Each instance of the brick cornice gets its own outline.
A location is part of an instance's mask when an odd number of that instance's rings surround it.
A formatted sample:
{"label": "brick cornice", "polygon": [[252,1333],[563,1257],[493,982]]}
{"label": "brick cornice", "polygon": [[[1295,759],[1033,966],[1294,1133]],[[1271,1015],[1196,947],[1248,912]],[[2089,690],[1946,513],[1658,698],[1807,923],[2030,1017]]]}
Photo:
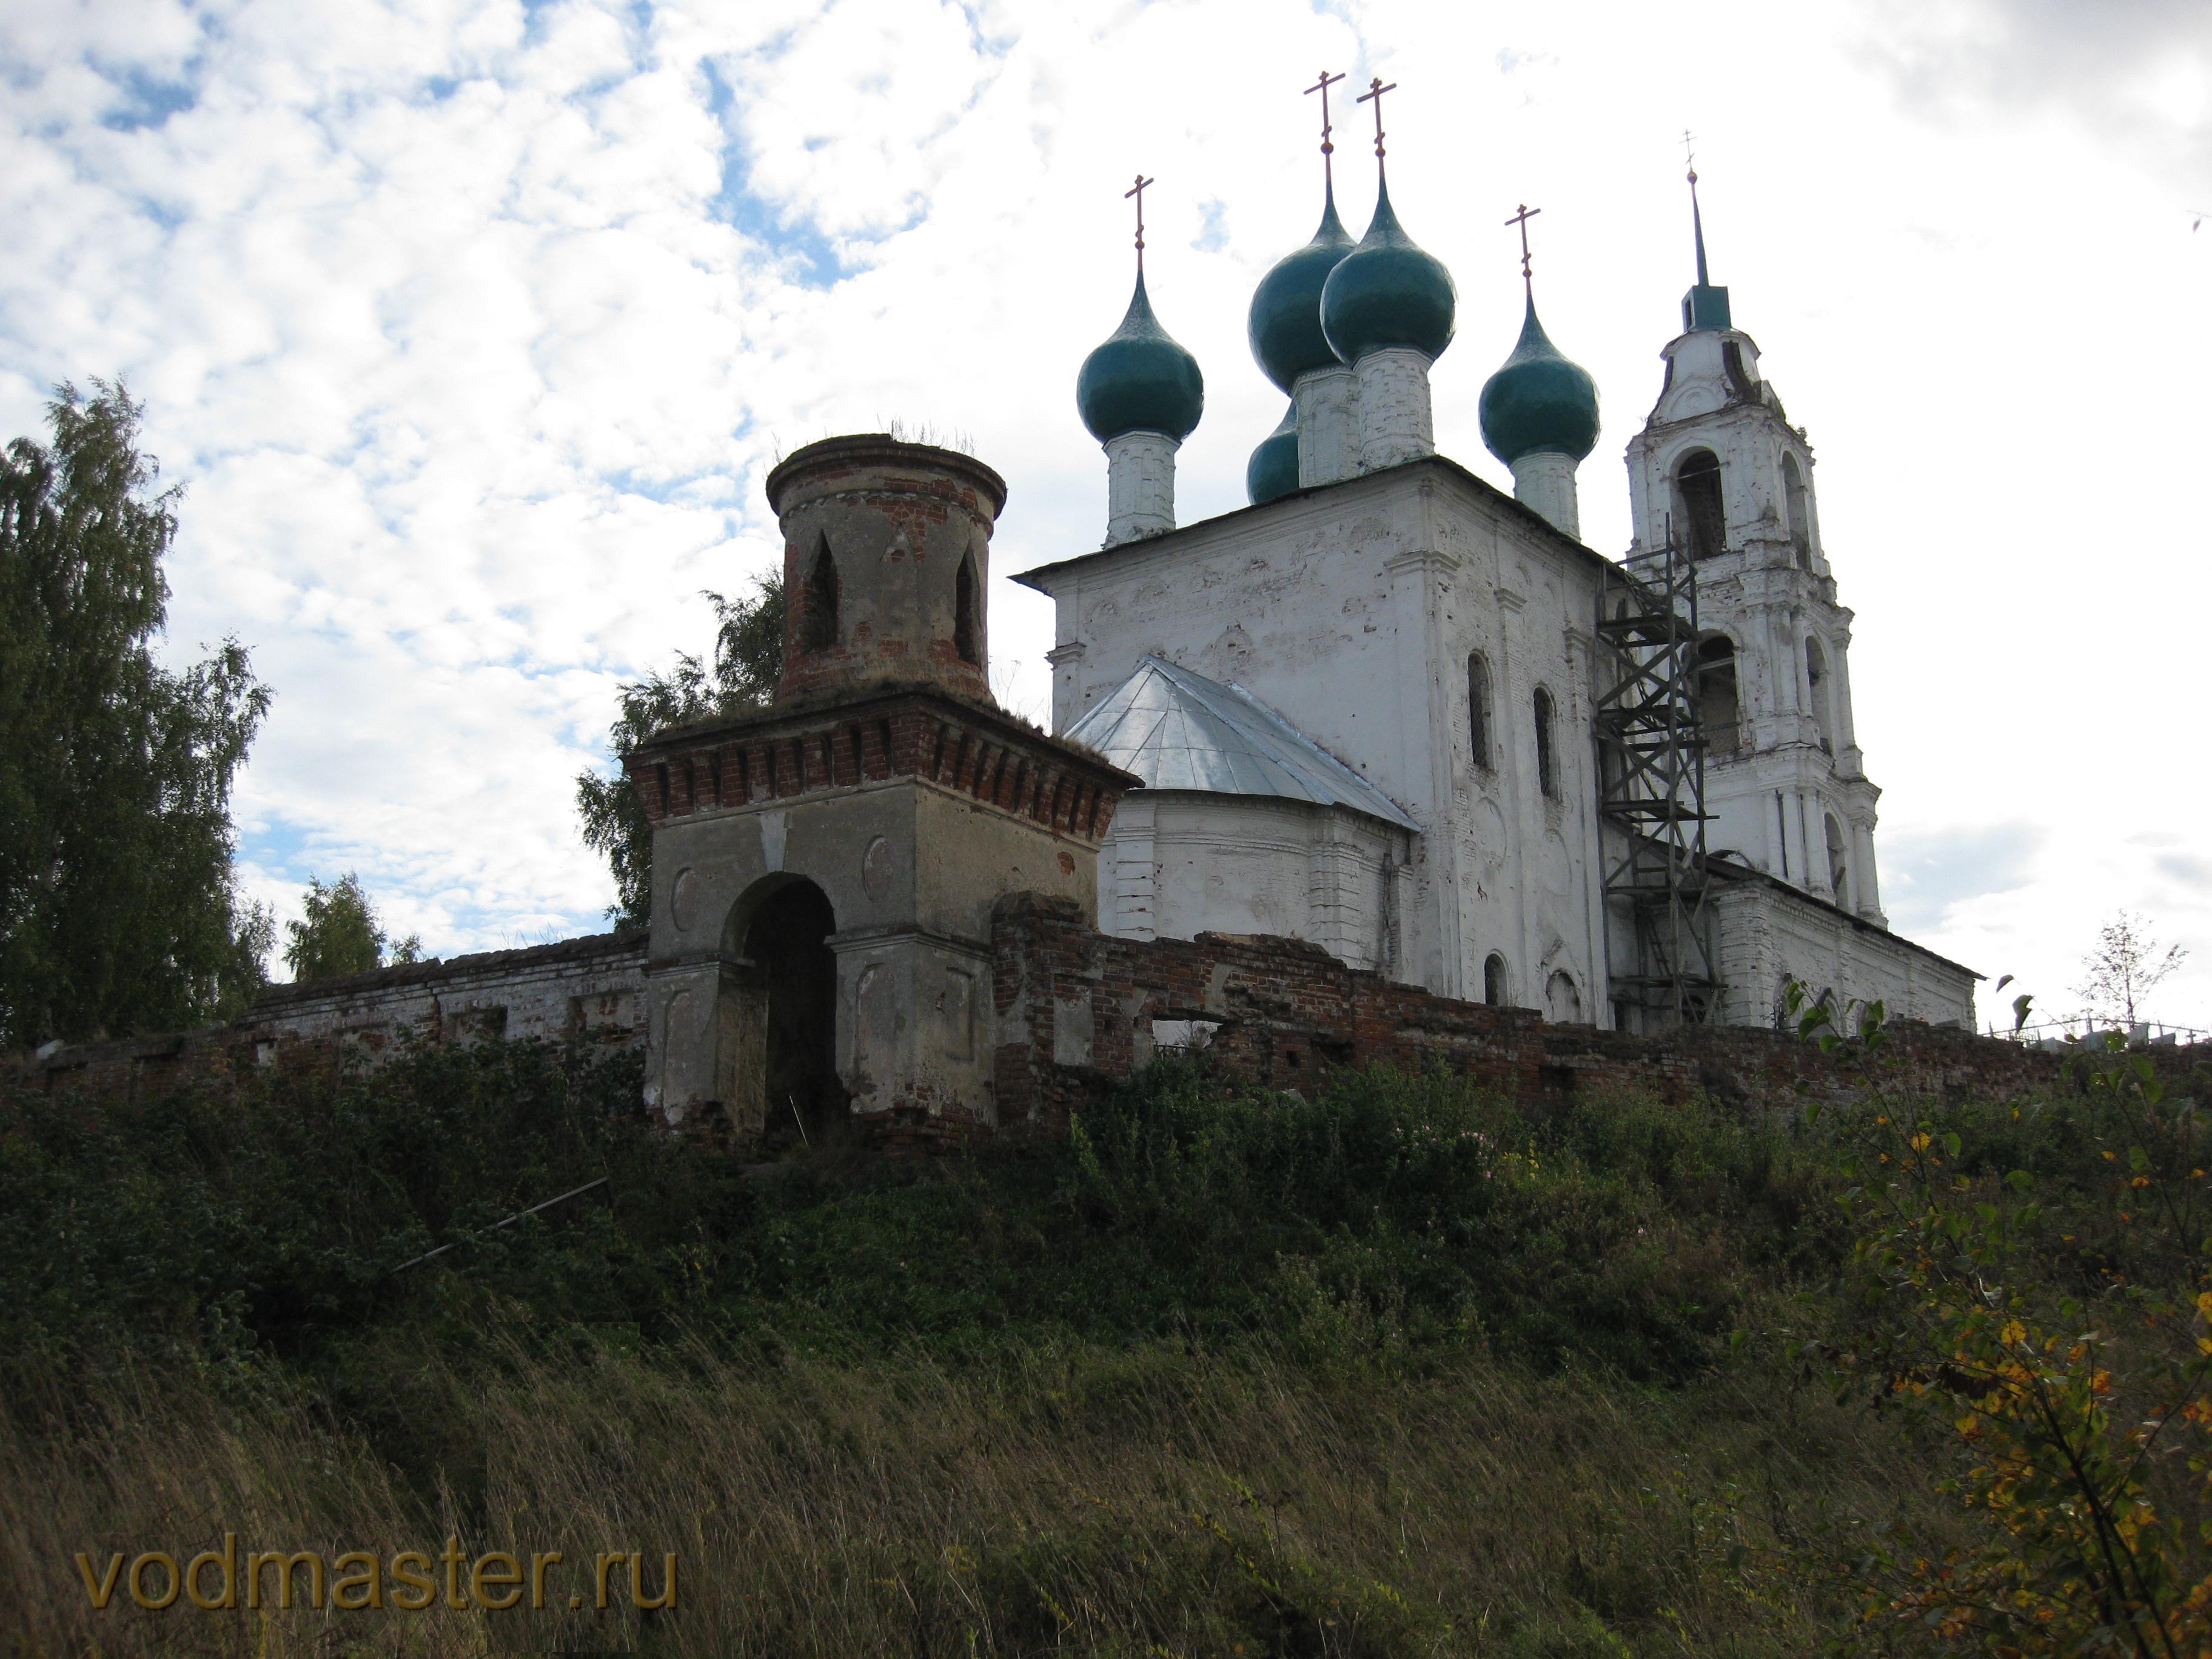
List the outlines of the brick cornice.
{"label": "brick cornice", "polygon": [[924,688],[908,688],[821,706],[780,708],[662,731],[624,759],[625,769],[653,827],[700,813],[814,798],[864,785],[904,780],[926,781],[1048,830],[1094,844],[1104,836],[1120,796],[1139,781],[1085,747],[1056,738],[1002,711]]}

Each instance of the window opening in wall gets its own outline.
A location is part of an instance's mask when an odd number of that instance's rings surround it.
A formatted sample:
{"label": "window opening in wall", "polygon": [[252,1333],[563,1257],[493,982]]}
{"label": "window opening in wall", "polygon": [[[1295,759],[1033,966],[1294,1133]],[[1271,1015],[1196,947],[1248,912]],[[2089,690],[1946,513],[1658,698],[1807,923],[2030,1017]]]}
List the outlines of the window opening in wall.
{"label": "window opening in wall", "polygon": [[802,648],[811,653],[836,647],[840,639],[840,584],[836,566],[825,534],[805,583],[800,641]]}
{"label": "window opening in wall", "polygon": [[1824,820],[1829,878],[1835,902],[1840,906],[1849,908],[1848,884],[1848,865],[1844,850],[1846,840],[1838,819],[1832,814],[1826,814]]}
{"label": "window opening in wall", "polygon": [[1552,696],[1547,690],[1539,687],[1534,696],[1534,708],[1538,777],[1540,791],[1547,798],[1556,799],[1559,793],[1552,726],[1553,708]]}
{"label": "window opening in wall", "polygon": [[980,666],[981,659],[977,611],[976,583],[972,556],[963,557],[957,576],[954,635],[955,650],[962,661]]}
{"label": "window opening in wall", "polygon": [[1814,719],[1820,745],[1825,752],[1833,754],[1834,745],[1830,704],[1829,676],[1825,650],[1818,639],[1808,639],[1806,646],[1807,678],[1812,711]]}
{"label": "window opening in wall", "polygon": [[1724,550],[1725,523],[1720,462],[1709,450],[1692,450],[1680,463],[1676,474],[1677,492],[1687,538],[1687,550],[1693,562],[1717,556]]}
{"label": "window opening in wall", "polygon": [[1732,757],[1739,751],[1739,695],[1735,647],[1726,636],[1717,636],[1701,642],[1698,649],[1697,684],[1701,731],[1711,756],[1723,759]]}
{"label": "window opening in wall", "polygon": [[1506,964],[1502,954],[1492,952],[1484,963],[1484,1002],[1491,1006],[1505,1006],[1510,999]]}
{"label": "window opening in wall", "polygon": [[1808,499],[1802,471],[1795,457],[1785,453],[1782,461],[1788,528],[1795,556],[1799,568],[1809,573],[1813,568]]}
{"label": "window opening in wall", "polygon": [[1486,771],[1492,767],[1491,690],[1487,663],[1479,653],[1470,654],[1468,660],[1468,703],[1471,758],[1474,766]]}

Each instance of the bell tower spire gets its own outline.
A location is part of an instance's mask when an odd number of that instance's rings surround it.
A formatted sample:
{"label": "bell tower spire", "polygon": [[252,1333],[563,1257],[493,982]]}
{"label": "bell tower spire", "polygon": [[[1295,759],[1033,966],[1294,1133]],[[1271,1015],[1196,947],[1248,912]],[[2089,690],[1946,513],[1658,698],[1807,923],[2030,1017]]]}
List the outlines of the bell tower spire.
{"label": "bell tower spire", "polygon": [[1696,282],[1682,301],[1683,331],[1726,331],[1732,326],[1728,288],[1711,284],[1698,191],[1698,175],[1694,166],[1693,137],[1686,129],[1682,136],[1686,152],[1686,178],[1692,199]]}

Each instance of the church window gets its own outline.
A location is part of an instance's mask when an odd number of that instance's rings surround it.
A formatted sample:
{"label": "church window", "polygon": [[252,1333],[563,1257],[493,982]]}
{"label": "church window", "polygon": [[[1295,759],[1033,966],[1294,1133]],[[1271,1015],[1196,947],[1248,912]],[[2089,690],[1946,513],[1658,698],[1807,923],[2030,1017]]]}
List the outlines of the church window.
{"label": "church window", "polygon": [[1484,986],[1483,997],[1485,1003],[1492,1006],[1506,1006],[1510,1000],[1506,962],[1500,953],[1492,952],[1484,963]]}
{"label": "church window", "polygon": [[1476,768],[1487,771],[1492,767],[1492,702],[1490,677],[1486,661],[1479,652],[1468,658],[1468,709],[1471,757]]}
{"label": "church window", "polygon": [[1806,647],[1807,684],[1820,744],[1824,751],[1832,755],[1834,749],[1828,666],[1824,648],[1818,639],[1808,639]]}
{"label": "church window", "polygon": [[1735,647],[1726,636],[1715,636],[1702,642],[1698,648],[1697,684],[1700,726],[1710,752],[1719,758],[1733,757],[1739,750],[1739,691]]}
{"label": "church window", "polygon": [[1848,866],[1844,848],[1846,842],[1844,833],[1834,815],[1827,814],[1824,823],[1830,884],[1836,902],[1839,905],[1848,907]]}
{"label": "church window", "polygon": [[1789,532],[1796,560],[1800,568],[1810,572],[1813,568],[1808,495],[1802,471],[1795,456],[1785,453],[1783,459],[1783,475]]}
{"label": "church window", "polygon": [[800,646],[809,653],[830,648],[838,643],[841,630],[839,619],[840,583],[836,564],[826,535],[820,539],[817,554],[805,583],[801,611]]}
{"label": "church window", "polygon": [[1553,731],[1553,701],[1548,690],[1540,687],[1534,693],[1534,706],[1538,780],[1541,792],[1547,798],[1558,799],[1559,790]]}
{"label": "church window", "polygon": [[981,659],[977,610],[976,582],[972,556],[963,559],[956,580],[954,646],[961,660],[980,667]]}
{"label": "church window", "polygon": [[1715,557],[1725,550],[1725,522],[1720,463],[1710,450],[1696,449],[1683,459],[1676,471],[1676,488],[1688,556],[1694,561]]}

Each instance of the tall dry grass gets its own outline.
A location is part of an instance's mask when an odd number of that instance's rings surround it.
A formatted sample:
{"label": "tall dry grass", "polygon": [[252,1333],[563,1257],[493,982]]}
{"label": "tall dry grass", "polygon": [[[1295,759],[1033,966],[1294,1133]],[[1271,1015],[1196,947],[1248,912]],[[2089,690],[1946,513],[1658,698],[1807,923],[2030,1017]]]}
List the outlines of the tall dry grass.
{"label": "tall dry grass", "polygon": [[[686,1348],[647,1361],[606,1348],[553,1357],[507,1345],[495,1364],[459,1369],[430,1348],[393,1346],[381,1355],[403,1409],[441,1419],[441,1477],[411,1486],[301,1397],[278,1393],[240,1406],[203,1383],[138,1376],[63,1419],[15,1409],[0,1421],[0,1565],[16,1653],[301,1656],[629,1650],[665,1655],[1621,1655],[1772,1656],[1811,1651],[1833,1613],[1795,1565],[1818,1526],[1882,1517],[1926,1482],[1905,1449],[1867,1419],[1750,1367],[1679,1392],[1644,1391],[1583,1375],[1542,1379],[1476,1360],[1429,1377],[1317,1374],[1309,1366],[1190,1354],[1179,1346],[1034,1351],[956,1375],[923,1358],[842,1367],[793,1357],[742,1364]],[[679,1558],[679,1604],[670,1613],[541,1611],[377,1613],[91,1609],[73,1554],[219,1549],[226,1528],[249,1548],[435,1552],[453,1532],[470,1552],[560,1550],[571,1564],[618,1548]],[[586,1589],[588,1571],[552,1582]]]}

